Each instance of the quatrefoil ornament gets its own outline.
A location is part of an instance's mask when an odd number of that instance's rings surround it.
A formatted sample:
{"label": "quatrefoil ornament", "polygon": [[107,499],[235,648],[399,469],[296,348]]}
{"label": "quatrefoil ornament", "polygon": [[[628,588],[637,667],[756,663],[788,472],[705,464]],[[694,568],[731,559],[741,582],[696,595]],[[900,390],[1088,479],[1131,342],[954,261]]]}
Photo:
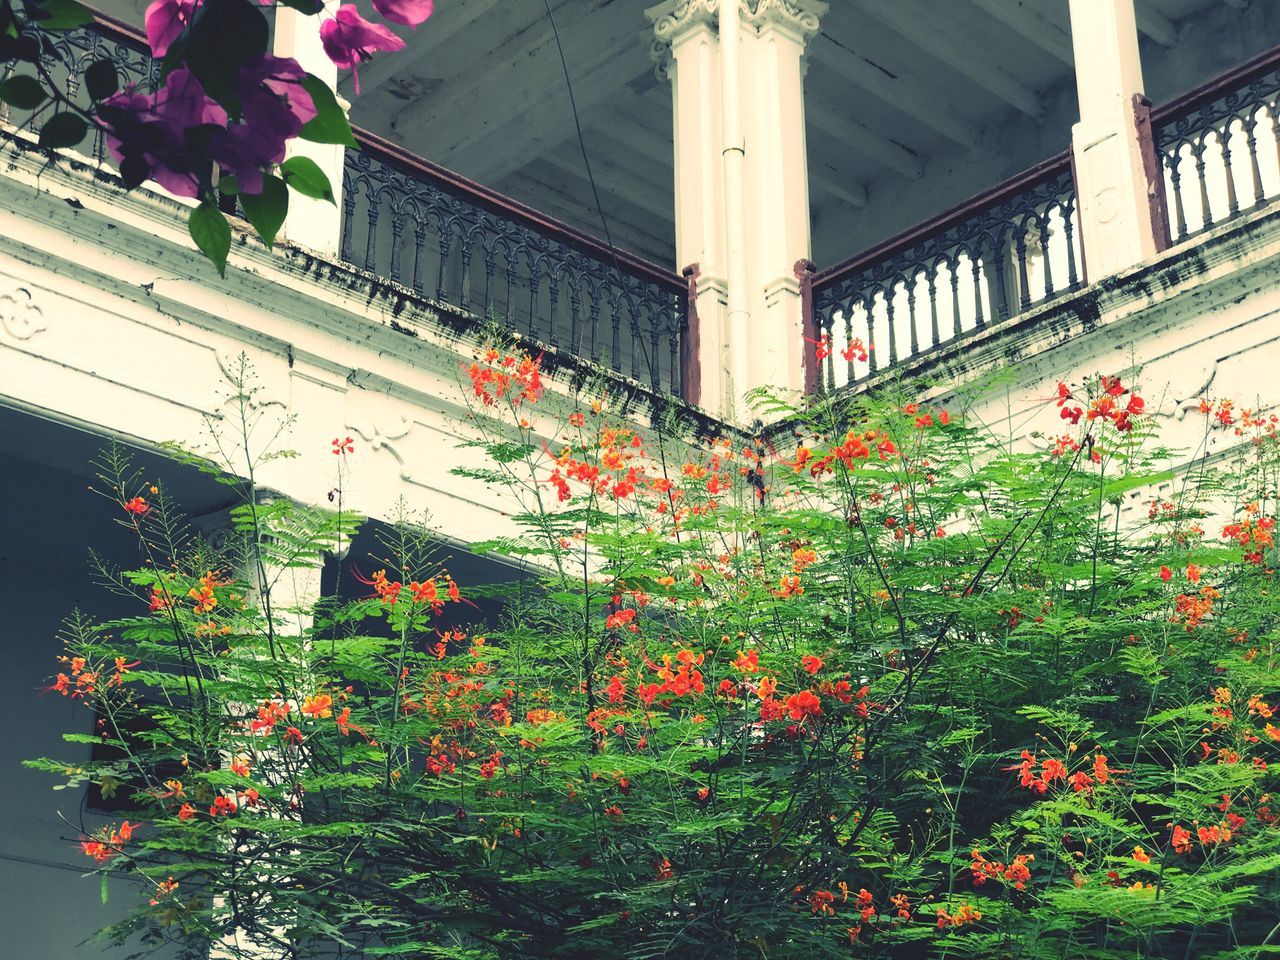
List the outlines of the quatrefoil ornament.
{"label": "quatrefoil ornament", "polygon": [[25,340],[46,329],[48,324],[41,309],[35,302],[30,291],[23,287],[17,287],[0,295],[0,326],[10,337],[20,340]]}

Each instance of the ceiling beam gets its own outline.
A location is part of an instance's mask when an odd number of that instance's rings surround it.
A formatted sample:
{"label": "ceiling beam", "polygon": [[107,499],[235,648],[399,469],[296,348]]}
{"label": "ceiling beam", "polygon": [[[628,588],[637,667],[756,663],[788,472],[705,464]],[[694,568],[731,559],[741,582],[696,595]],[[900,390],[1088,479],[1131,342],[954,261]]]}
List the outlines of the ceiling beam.
{"label": "ceiling beam", "polygon": [[1039,117],[1044,111],[1034,90],[1005,71],[971,44],[964,42],[964,34],[939,21],[940,7],[922,3],[918,0],[860,0],[860,7],[921,49],[1028,116]]}
{"label": "ceiling beam", "polygon": [[1067,66],[1074,66],[1074,57],[1070,35],[1059,27],[1039,14],[1024,0],[970,0],[973,4],[1008,27],[1022,37]]}
{"label": "ceiling beam", "polygon": [[[476,57],[470,67],[425,98],[398,112],[392,125],[403,142],[413,143],[419,140],[430,143],[433,157],[457,165],[452,157],[513,122],[531,115],[556,118],[573,126],[559,50],[550,22],[544,18],[505,42],[490,56]],[[559,21],[572,27],[574,40],[563,47],[575,93],[581,101],[616,94],[619,85],[652,68],[645,39],[651,32],[634,6],[620,2],[600,6],[597,0],[570,0],[559,8]],[[506,142],[506,152],[527,155],[522,136]],[[564,134],[543,141],[548,149],[565,139]]]}
{"label": "ceiling beam", "polygon": [[[406,48],[396,53],[379,55],[368,65],[360,68],[362,98],[373,93],[386,83],[400,74],[412,74],[418,65],[429,62],[430,55],[472,23],[487,15],[502,0],[467,0],[466,3],[442,4],[422,28],[406,38]],[[355,95],[350,75],[341,80],[342,92]]]}
{"label": "ceiling beam", "polygon": [[948,98],[945,92],[914,77],[894,72],[865,57],[825,33],[812,40],[807,53],[813,62],[835,73],[850,83],[912,117],[931,129],[959,145],[972,148],[981,142],[981,133]]}
{"label": "ceiling beam", "polygon": [[[603,241],[598,215],[594,210],[585,209],[575,183],[544,163],[534,163],[502,182],[498,187],[504,192]],[[605,215],[609,223],[611,236],[618,247],[642,256],[660,265],[668,265],[674,260],[674,226],[664,222],[654,223],[652,219],[638,210],[628,211],[606,201]],[[659,236],[665,232],[670,236]]]}
{"label": "ceiling beam", "polygon": [[607,120],[593,121],[585,133],[589,154],[594,156],[593,150],[607,149],[627,152],[641,159],[655,171],[659,171],[665,180],[674,183],[674,148],[670,130],[664,134],[657,134],[632,118],[629,103],[615,104],[616,110],[611,111],[614,115]]}
{"label": "ceiling beam", "polygon": [[1137,25],[1140,31],[1163,48],[1171,49],[1178,44],[1178,32],[1176,24],[1157,10],[1146,0],[1135,0],[1135,10]]}
{"label": "ceiling beam", "polygon": [[[599,188],[661,219],[674,221],[674,204],[672,196],[672,184],[668,182],[666,189],[618,163],[614,157],[626,156],[625,149],[621,152],[595,150],[587,149],[591,162],[591,172]],[[553,150],[542,155],[542,159],[563,172],[581,180],[582,205],[590,211],[594,206],[590,185],[579,144],[574,139]]]}
{"label": "ceiling beam", "polygon": [[814,125],[825,134],[861,154],[912,180],[922,179],[924,172],[923,162],[918,154],[903,145],[875,131],[864,123],[818,101],[813,100],[805,104],[807,123]]}
{"label": "ceiling beam", "polygon": [[857,209],[866,208],[868,200],[866,184],[848,180],[834,173],[828,165],[811,158],[809,169],[811,185],[821,191]]}
{"label": "ceiling beam", "polygon": [[[576,135],[574,116],[568,96],[562,85],[559,91],[543,91],[543,95],[515,116],[491,120],[484,135],[450,151],[448,163],[482,181],[493,180],[519,167],[530,159],[548,152]],[[653,69],[644,48],[638,46],[633,50],[623,52],[607,60],[600,69],[587,75],[574,77],[574,94],[578,110],[584,111],[616,100],[625,84],[638,73]]]}

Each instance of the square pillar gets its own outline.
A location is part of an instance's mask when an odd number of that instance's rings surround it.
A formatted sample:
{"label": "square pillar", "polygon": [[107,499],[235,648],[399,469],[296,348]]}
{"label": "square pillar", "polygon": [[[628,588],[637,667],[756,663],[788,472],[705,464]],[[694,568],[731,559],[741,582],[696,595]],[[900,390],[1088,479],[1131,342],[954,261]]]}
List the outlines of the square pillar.
{"label": "square pillar", "polygon": [[[805,388],[802,297],[793,266],[811,255],[803,90],[805,45],[816,33],[828,5],[820,0],[666,0],[646,11],[654,26],[659,74],[673,84],[677,264],[682,267],[697,264],[698,386],[691,394],[707,409],[727,419],[750,419],[741,400],[746,391],[765,386],[800,392]],[[735,35],[736,56],[727,56],[722,44]],[[722,24],[721,13],[733,10],[733,23]]]}
{"label": "square pillar", "polygon": [[1149,104],[1144,97],[1134,0],[1069,0],[1080,119],[1071,130],[1081,231],[1087,274],[1093,281],[1150,259],[1167,245],[1167,226],[1163,200],[1162,175],[1149,123]]}
{"label": "square pillar", "polygon": [[[313,160],[327,176],[335,197],[335,203],[305,197],[295,191],[290,191],[288,213],[280,234],[283,238],[331,257],[338,256],[341,233],[341,206],[345,148],[340,145],[314,143],[297,138],[287,144],[285,157],[306,156]],[[323,18],[332,17],[338,6],[337,0],[330,0],[318,15],[309,15],[283,4],[276,6],[273,51],[276,56],[295,59],[304,70],[323,80],[336,94],[338,70],[323,49],[318,30]]]}

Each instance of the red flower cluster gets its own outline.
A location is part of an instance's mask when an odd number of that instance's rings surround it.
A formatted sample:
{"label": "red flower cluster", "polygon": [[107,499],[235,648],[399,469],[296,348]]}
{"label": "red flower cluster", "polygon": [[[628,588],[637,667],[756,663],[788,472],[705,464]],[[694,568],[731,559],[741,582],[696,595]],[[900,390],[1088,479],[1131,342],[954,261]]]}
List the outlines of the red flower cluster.
{"label": "red flower cluster", "polygon": [[97,863],[101,864],[124,852],[124,847],[138,826],[130,823],[126,820],[116,829],[105,828],[94,837],[80,841],[83,852]]}
{"label": "red flower cluster", "polygon": [[[842,358],[851,363],[856,360],[865,363],[868,359],[870,350],[860,338],[851,338],[845,347],[839,351]],[[815,344],[816,358],[820,361],[830,357],[834,351],[829,333],[823,335],[817,339],[805,338],[807,342]]]}
{"label": "red flower cluster", "polygon": [[1023,890],[1030,879],[1030,872],[1027,864],[1036,860],[1033,854],[1018,854],[1011,863],[1007,864],[997,861],[988,861],[977,848],[971,851],[971,862],[970,866],[972,881],[975,886],[981,886],[989,880],[996,880],[1007,884],[1011,883],[1016,889]]}
{"label": "red flower cluster", "polygon": [[472,363],[466,370],[471,382],[474,395],[486,406],[490,406],[500,400],[506,400],[513,406],[518,406],[525,401],[532,403],[540,399],[544,389],[541,379],[540,358],[531,358],[528,354],[504,355],[495,349],[489,348],[479,362]]}
{"label": "red flower cluster", "polygon": [[123,503],[123,509],[128,513],[138,517],[142,517],[149,513],[151,508],[147,501],[142,496],[136,496]]}
{"label": "red flower cluster", "polygon": [[[1069,420],[1073,425],[1079,423],[1083,415],[1087,421],[1099,420],[1112,423],[1118,431],[1125,432],[1132,428],[1133,418],[1145,413],[1145,402],[1140,396],[1133,394],[1124,386],[1119,378],[1104,376],[1099,379],[1099,395],[1091,400],[1087,411],[1077,403],[1070,389],[1063,382],[1058,384],[1056,401],[1062,419]],[[1130,395],[1126,403],[1121,401],[1126,394]]]}
{"label": "red flower cluster", "polygon": [[1259,505],[1255,502],[1245,506],[1245,518],[1239,522],[1226,525],[1223,530],[1223,538],[1233,540],[1244,549],[1243,559],[1247,562],[1255,564],[1262,564],[1265,549],[1274,547],[1275,518],[1259,516]]}

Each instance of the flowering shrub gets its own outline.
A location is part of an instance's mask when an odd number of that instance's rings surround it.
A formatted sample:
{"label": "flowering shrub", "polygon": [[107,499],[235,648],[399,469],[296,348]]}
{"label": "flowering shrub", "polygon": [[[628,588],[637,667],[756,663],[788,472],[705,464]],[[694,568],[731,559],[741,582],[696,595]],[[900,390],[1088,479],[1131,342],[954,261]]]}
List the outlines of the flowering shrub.
{"label": "flowering shrub", "polygon": [[[102,624],[71,620],[54,689],[93,707],[121,761],[35,764],[67,779],[132,790],[144,813],[78,841],[91,869],[126,871],[144,887],[136,913],[108,933],[218,946],[225,956],[636,957],[1252,957],[1272,943],[1280,900],[1275,545],[1276,420],[1248,414],[1234,460],[1173,477],[1173,498],[1122,513],[1120,506],[1163,481],[1150,415],[1129,384],[1104,377],[1044,401],[1071,432],[1020,454],[967,420],[964,411],[883,401],[797,414],[787,449],[766,438],[722,436],[694,454],[611,418],[599,404],[558,412],[535,358],[493,350],[465,368],[474,426],[491,463],[455,471],[507,489],[523,506],[518,535],[477,547],[527,563],[539,582],[506,592],[502,617],[469,630],[441,624],[475,589],[431,565],[423,531],[399,523],[378,565],[353,557],[367,594],[353,603],[323,602],[306,630],[273,599],[271,569],[306,562],[351,532],[341,516],[246,499],[235,515],[244,545],[225,557],[180,539],[173,505],[112,460],[113,503],[155,562],[121,580],[139,596],[135,618]],[[339,464],[362,453],[349,438],[337,438]]]}
{"label": "flowering shrub", "polygon": [[[291,191],[335,203],[332,186],[318,164],[303,155],[286,159],[286,143],[295,138],[356,148],[347,117],[327,84],[291,59],[269,53],[270,15],[276,11],[276,0],[153,0],[144,12],[147,42],[161,69],[154,90],[120,85],[116,65],[106,56],[85,67],[82,82],[93,103],[86,110],[68,93],[80,85],[55,82],[40,57],[54,35],[93,23],[95,14],[76,0],[27,0],[20,6],[0,1],[0,65],[5,66],[0,101],[23,110],[52,109],[40,128],[39,145],[48,148],[76,147],[94,126],[103,130],[107,147],[128,188],[151,179],[175,195],[199,200],[189,219],[190,234],[200,249],[223,274],[231,242],[230,230],[218,199],[237,195],[244,215],[269,248],[285,219]],[[315,15],[324,51],[337,67],[353,71],[376,52],[402,50],[405,42],[386,27],[366,20],[350,2],[327,15],[320,0],[279,0],[302,14]],[[374,0],[373,6],[386,20],[416,28],[432,15],[435,0]]]}

